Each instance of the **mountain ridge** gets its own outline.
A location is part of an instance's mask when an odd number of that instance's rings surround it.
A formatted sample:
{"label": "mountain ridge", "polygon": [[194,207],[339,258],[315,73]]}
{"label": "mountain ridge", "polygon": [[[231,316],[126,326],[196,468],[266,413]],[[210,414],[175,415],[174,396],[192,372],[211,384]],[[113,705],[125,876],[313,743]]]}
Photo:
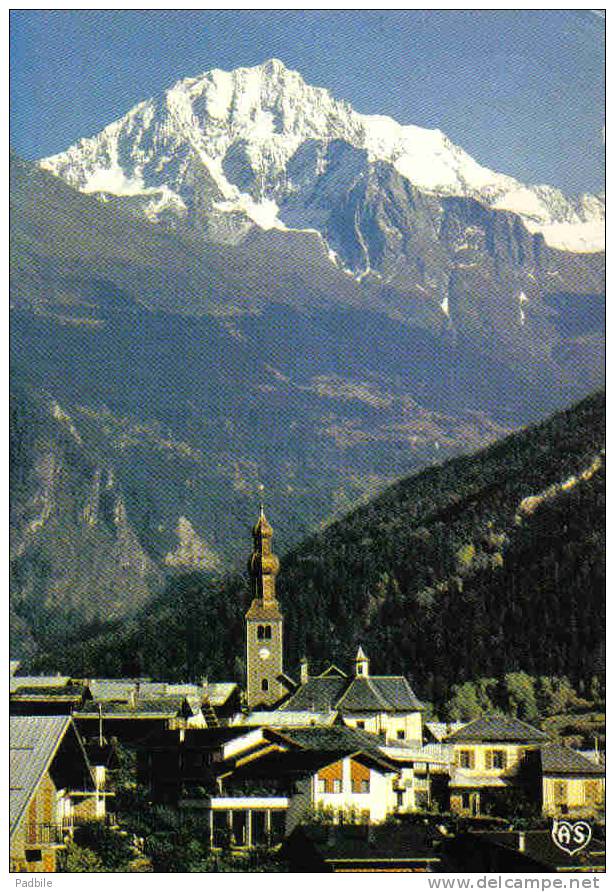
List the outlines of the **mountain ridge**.
{"label": "mountain ridge", "polygon": [[[324,237],[322,216],[309,201],[302,203],[301,213],[286,206],[308,180],[318,180],[331,166],[331,143],[341,143],[364,156],[365,163],[387,163],[416,188],[427,194],[475,198],[487,207],[517,213],[530,233],[541,232],[552,248],[592,252],[604,249],[604,204],[602,196],[585,194],[568,200],[559,189],[544,185],[530,187],[483,167],[439,131],[401,124],[388,117],[356,113],[347,102],[334,99],[327,89],[307,85],[301,75],[274,58],[258,66],[226,72],[216,68],[194,78],[180,80],[160,96],[141,102],[94,137],[83,139],[65,151],[41,160],[40,164],[84,191],[117,196],[138,207],[149,219],[198,218],[205,208],[213,223],[208,224],[208,234],[222,240],[241,238],[251,227],[315,229]],[[328,245],[343,268],[348,258]],[[350,266],[351,274],[360,275],[361,271]],[[352,188],[352,176],[343,188]]]}

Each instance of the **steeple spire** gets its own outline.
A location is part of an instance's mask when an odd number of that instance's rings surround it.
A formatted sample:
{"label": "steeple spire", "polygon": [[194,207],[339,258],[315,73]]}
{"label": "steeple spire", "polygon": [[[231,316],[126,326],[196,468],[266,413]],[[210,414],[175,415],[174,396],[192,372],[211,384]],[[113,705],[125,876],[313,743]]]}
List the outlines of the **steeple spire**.
{"label": "steeple spire", "polygon": [[253,551],[248,564],[252,586],[252,598],[262,599],[263,604],[276,604],[275,580],[279,569],[279,560],[272,550],[271,541],[273,534],[273,530],[266,517],[263,504],[261,502],[258,519],[252,531],[253,541]]}
{"label": "steeple spire", "polygon": [[360,645],[355,660],[355,675],[358,677],[369,677],[369,659]]}

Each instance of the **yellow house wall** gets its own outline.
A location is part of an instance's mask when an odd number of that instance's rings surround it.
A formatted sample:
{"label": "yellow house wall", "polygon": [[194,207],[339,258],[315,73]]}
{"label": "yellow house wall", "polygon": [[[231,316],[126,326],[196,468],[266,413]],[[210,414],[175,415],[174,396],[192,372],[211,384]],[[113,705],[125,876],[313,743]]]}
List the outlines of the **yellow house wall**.
{"label": "yellow house wall", "polygon": [[[510,774],[514,774],[525,754],[536,747],[507,744],[494,744],[473,743],[469,744],[456,744],[454,748],[454,765],[459,768],[459,754],[463,751],[470,751],[474,753],[474,765],[471,769],[463,768],[464,773],[471,777],[472,774],[498,777]],[[494,750],[504,751],[506,755],[506,769],[487,768],[486,753]]]}
{"label": "yellow house wall", "polygon": [[364,730],[376,734],[384,732],[387,742],[393,742],[398,740],[397,731],[405,731],[405,741],[422,741],[422,712],[397,713],[393,714],[384,712],[372,714],[352,714],[344,716],[344,721],[348,726],[356,728],[358,722],[364,722]]}
{"label": "yellow house wall", "polygon": [[[543,803],[543,813],[547,816],[554,816],[566,813],[583,814],[591,814],[604,807],[604,778],[595,778],[600,785],[602,801],[595,804],[586,797],[586,791],[589,778],[568,777],[564,775],[543,777],[542,787]],[[562,782],[566,784],[566,793],[565,802],[556,802],[556,785]],[[562,806],[567,807],[568,811],[564,813]]]}

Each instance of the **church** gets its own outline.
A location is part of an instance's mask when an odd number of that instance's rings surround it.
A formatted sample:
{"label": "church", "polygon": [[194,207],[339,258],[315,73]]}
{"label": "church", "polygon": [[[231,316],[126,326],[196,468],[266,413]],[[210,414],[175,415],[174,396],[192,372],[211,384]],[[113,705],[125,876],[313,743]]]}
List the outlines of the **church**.
{"label": "church", "polygon": [[420,745],[423,737],[423,706],[414,693],[407,679],[403,675],[383,676],[370,674],[370,660],[359,646],[352,673],[347,673],[334,664],[318,675],[310,675],[307,658],[302,659],[299,686],[284,673],[283,658],[284,619],[276,594],[276,578],[281,564],[272,550],[273,530],[261,506],[258,519],[252,531],[253,549],[248,565],[250,575],[252,600],[246,615],[246,683],[247,705],[252,715],[252,723],[285,726],[342,723],[350,727],[379,735],[388,744],[412,743]]}

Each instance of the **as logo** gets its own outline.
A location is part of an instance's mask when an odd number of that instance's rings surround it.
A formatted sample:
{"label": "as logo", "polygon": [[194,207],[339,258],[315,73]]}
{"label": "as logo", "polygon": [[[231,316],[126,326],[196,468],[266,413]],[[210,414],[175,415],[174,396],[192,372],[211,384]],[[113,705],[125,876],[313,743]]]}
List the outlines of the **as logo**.
{"label": "as logo", "polygon": [[583,850],[590,842],[592,835],[592,830],[590,825],[585,821],[577,821],[573,823],[566,820],[560,820],[554,819],[551,833],[554,843],[562,850],[572,856]]}

